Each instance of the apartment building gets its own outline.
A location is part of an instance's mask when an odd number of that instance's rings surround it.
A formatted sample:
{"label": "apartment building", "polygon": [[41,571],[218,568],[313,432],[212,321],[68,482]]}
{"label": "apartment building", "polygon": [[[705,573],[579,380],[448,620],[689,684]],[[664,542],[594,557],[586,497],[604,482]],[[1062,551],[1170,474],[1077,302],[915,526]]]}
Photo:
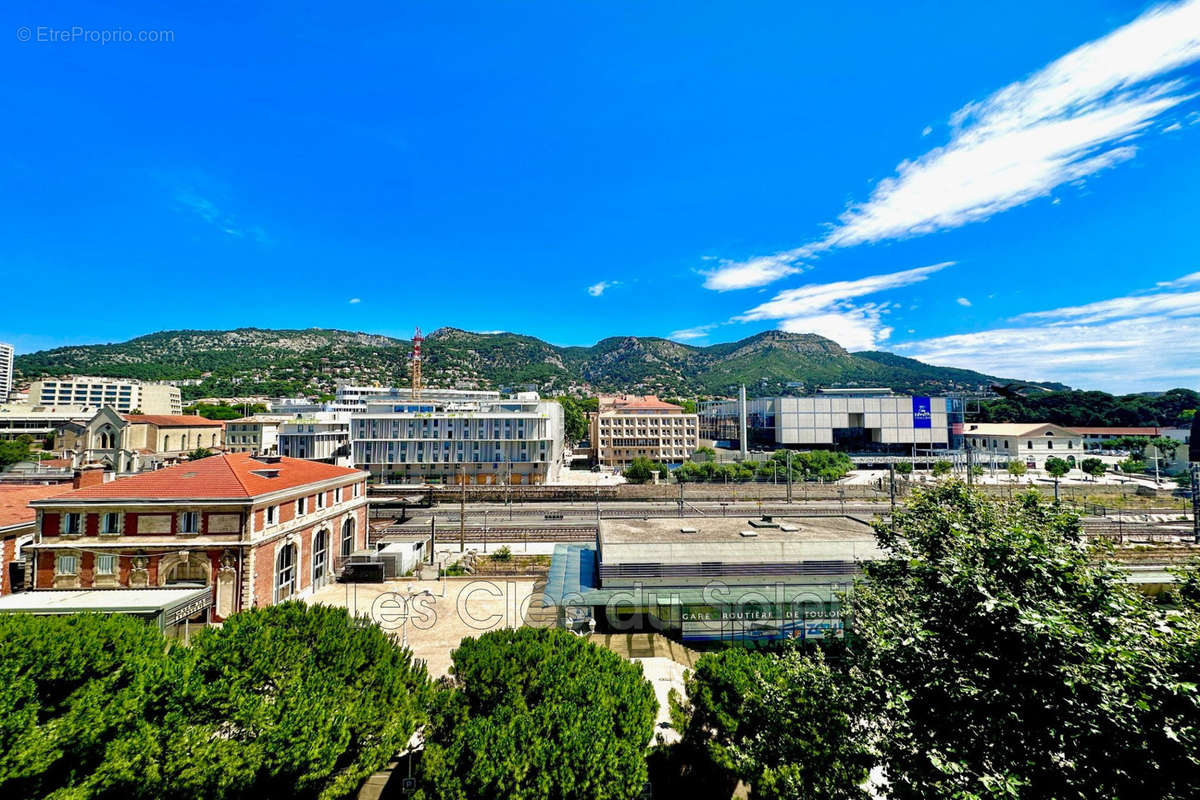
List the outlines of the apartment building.
{"label": "apartment building", "polygon": [[36,511],[36,537],[24,550],[33,554],[34,587],[47,590],[205,588],[190,610],[201,621],[219,621],[241,610],[264,606],[306,594],[332,580],[343,559],[365,546],[367,524],[365,474],[351,469],[284,457],[223,454],[152,472],[95,484],[29,503]]}
{"label": "apartment building", "polygon": [[[811,396],[762,398],[745,401],[747,449],[773,449],[778,447],[839,449],[847,451],[909,454],[915,451],[960,448],[962,439],[963,409],[961,398],[898,395],[885,388],[865,389],[828,389]],[[700,403],[700,435],[729,447],[741,447],[740,420],[742,409],[738,399]]]}
{"label": "apartment building", "polygon": [[615,395],[598,397],[598,412],[591,417],[590,434],[596,461],[603,466],[625,468],[636,458],[644,458],[663,463],[679,463],[692,457],[699,445],[699,415],[685,413],[683,407],[665,402],[652,395]]}
{"label": "apartment building", "polygon": [[14,379],[14,349],[12,345],[0,342],[0,404],[9,402],[12,394]]}
{"label": "apartment building", "polygon": [[267,454],[278,454],[279,432],[281,427],[293,419],[285,416],[254,415],[255,416],[229,420],[224,423],[225,431],[225,452],[245,452]]}
{"label": "apartment building", "polygon": [[1073,466],[1085,455],[1083,437],[1075,430],[1047,423],[969,423],[964,426],[965,444],[971,448],[980,460],[999,459],[1005,461],[1014,460],[1023,461],[1029,469],[1044,469],[1046,458],[1061,457]]}
{"label": "apartment building", "polygon": [[180,389],[174,385],[145,383],[116,378],[90,377],[46,378],[32,382],[29,394],[29,402],[36,405],[49,406],[85,405],[95,407],[108,406],[120,413],[138,413],[152,415],[175,415],[183,413]]}
{"label": "apartment building", "polygon": [[90,406],[49,406],[31,405],[27,403],[7,403],[0,406],[0,439],[13,439],[26,434],[38,440],[60,435],[70,424],[78,427],[86,424],[96,413],[98,409]]}
{"label": "apartment building", "polygon": [[[334,401],[326,406],[327,411],[350,413],[360,413],[366,410],[369,401],[374,400],[384,401],[407,402],[412,399],[411,389],[407,387],[391,387],[352,385],[347,384],[336,387]],[[486,390],[422,389],[421,401],[459,402],[474,401],[498,401],[501,397],[501,392]]]}
{"label": "apartment building", "polygon": [[557,481],[563,458],[563,415],[560,403],[541,400],[536,393],[521,393],[509,399],[426,399],[426,395],[437,397],[432,391],[416,401],[368,401],[367,410],[350,416],[353,464],[368,471],[378,480],[391,483],[449,483],[463,480],[478,484],[541,484]]}
{"label": "apartment building", "polygon": [[280,425],[278,436],[278,453],[284,456],[333,463],[345,463],[350,453],[350,431],[349,414],[321,411],[299,416]]}

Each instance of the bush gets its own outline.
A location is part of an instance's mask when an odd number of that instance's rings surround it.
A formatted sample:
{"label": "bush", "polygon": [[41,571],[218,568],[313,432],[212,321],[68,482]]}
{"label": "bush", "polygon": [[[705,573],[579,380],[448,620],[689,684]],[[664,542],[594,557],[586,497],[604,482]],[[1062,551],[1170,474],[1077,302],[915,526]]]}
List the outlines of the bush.
{"label": "bush", "polygon": [[939,459],[932,464],[931,472],[934,477],[941,477],[950,473],[952,469],[952,465],[950,461],[945,459]]}
{"label": "bush", "polygon": [[1027,465],[1022,461],[1016,460],[1008,461],[1006,468],[1009,474],[1014,477],[1019,477],[1024,476],[1027,472]]}
{"label": "bush", "polygon": [[1147,464],[1143,461],[1132,457],[1122,460],[1118,465],[1123,472],[1130,474],[1144,474],[1147,470]]}
{"label": "bush", "polygon": [[643,457],[634,458],[629,468],[622,473],[627,480],[633,483],[645,483],[651,480],[656,473],[662,478],[666,478],[670,473],[666,466]]}
{"label": "bush", "polygon": [[509,547],[505,546],[501,546],[491,554],[491,560],[499,562],[507,562],[512,560],[512,553]]}
{"label": "bush", "polygon": [[894,466],[895,472],[903,476],[909,476],[913,471],[913,464],[910,462],[897,462]]}
{"label": "bush", "polygon": [[419,798],[554,800],[622,800],[635,796],[645,783],[647,772],[645,751],[652,734],[657,705],[652,687],[643,677],[641,667],[564,630],[524,628],[492,631],[476,639],[464,639],[452,656],[451,678],[439,694],[425,737],[426,747],[421,761]]}

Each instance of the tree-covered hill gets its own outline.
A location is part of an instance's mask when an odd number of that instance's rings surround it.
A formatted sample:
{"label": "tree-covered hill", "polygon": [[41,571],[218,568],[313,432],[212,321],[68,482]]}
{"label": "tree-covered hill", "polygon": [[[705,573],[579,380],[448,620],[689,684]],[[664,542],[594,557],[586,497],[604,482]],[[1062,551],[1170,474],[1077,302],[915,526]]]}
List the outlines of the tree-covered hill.
{"label": "tree-covered hill", "polygon": [[[508,333],[477,333],[444,327],[427,336],[424,348],[424,379],[427,386],[470,388],[504,388],[531,385],[544,392],[639,391],[674,396],[731,394],[743,382],[753,394],[810,392],[823,387],[887,386],[898,391],[931,393],[982,390],[1001,379],[965,369],[937,367],[886,353],[850,353],[835,342],[815,335],[766,331],[736,342],[699,347],[654,337],[611,337],[588,347],[559,347],[530,336]],[[341,382],[404,386],[409,380],[411,341],[379,335],[326,329],[282,330],[243,328],[229,331],[169,330],[118,343],[65,347],[19,356],[15,367],[26,378],[82,374],[184,382],[185,397],[326,394]],[[1041,384],[1048,388],[1066,388],[1056,384]]]}
{"label": "tree-covered hill", "polygon": [[1098,391],[1060,391],[1022,396],[1015,393],[1008,397],[982,403],[980,421],[991,422],[1040,422],[1050,420],[1062,425],[1087,427],[1190,426],[1192,416],[1200,405],[1200,393],[1189,389],[1179,388],[1156,394],[1144,393],[1116,396]]}

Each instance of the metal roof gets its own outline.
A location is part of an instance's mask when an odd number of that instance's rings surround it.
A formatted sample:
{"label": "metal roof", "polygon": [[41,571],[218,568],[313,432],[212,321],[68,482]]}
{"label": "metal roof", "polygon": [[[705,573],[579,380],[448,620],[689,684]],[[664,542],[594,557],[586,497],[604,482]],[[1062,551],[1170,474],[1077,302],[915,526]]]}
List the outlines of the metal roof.
{"label": "metal roof", "polygon": [[37,590],[7,595],[0,598],[0,613],[65,614],[91,611],[103,613],[119,613],[141,615],[157,615],[180,606],[207,599],[211,602],[211,589],[206,587],[180,588],[43,590]]}

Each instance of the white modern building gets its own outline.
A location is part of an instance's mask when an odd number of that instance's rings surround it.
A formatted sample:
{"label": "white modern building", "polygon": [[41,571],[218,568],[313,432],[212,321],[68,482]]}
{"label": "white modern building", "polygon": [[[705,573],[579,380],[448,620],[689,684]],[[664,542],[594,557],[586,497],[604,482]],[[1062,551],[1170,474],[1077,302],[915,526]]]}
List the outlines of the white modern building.
{"label": "white modern building", "polygon": [[351,415],[352,460],[360,469],[369,470],[377,480],[392,483],[451,483],[463,480],[478,484],[543,484],[557,481],[563,458],[563,415],[560,403],[541,399],[536,393],[520,393],[511,398],[463,399],[443,400],[445,390],[428,390],[417,400],[368,400],[367,411]]}
{"label": "white modern building", "polygon": [[1081,434],[1075,430],[1048,423],[967,423],[964,427],[965,444],[975,452],[978,460],[1023,461],[1029,469],[1043,469],[1047,458],[1058,457],[1069,462],[1073,468],[1084,456],[1084,440]]}
{"label": "white modern building", "polygon": [[23,435],[28,435],[36,439],[42,439],[60,434],[70,424],[83,425],[93,418],[98,410],[96,407],[68,405],[62,406],[45,406],[22,403],[7,403],[0,406],[0,439],[13,439]]}
{"label": "white modern building", "polygon": [[342,413],[322,411],[297,417],[281,424],[278,433],[278,455],[324,462],[340,465],[346,464],[350,451],[350,430],[349,415]]}
{"label": "white modern building", "polygon": [[8,403],[12,394],[14,376],[14,349],[12,345],[0,342],[0,403]]}
{"label": "white modern building", "polygon": [[284,416],[254,415],[254,416],[225,421],[225,450],[232,453],[243,452],[266,455],[278,455],[279,432],[281,427],[287,423],[292,422],[293,418]]}
{"label": "white modern building", "polygon": [[[360,413],[366,411],[368,402],[373,400],[404,403],[412,399],[411,389],[407,387],[390,387],[351,385],[339,385],[335,391],[335,400],[327,406],[325,410],[350,413]],[[470,401],[497,401],[502,397],[499,391],[481,390],[428,389],[422,389],[421,401],[463,402]]]}
{"label": "white modern building", "polygon": [[45,378],[32,382],[29,394],[29,402],[36,405],[49,406],[64,406],[68,405],[100,407],[104,406],[111,407],[119,413],[137,413],[149,415],[179,415],[183,413],[181,393],[177,386],[165,384],[152,384],[117,378],[91,377],[72,377],[68,378]]}
{"label": "white modern building", "polygon": [[[772,449],[778,447],[806,449],[837,449],[855,452],[880,452],[901,454],[960,447],[962,438],[963,408],[961,398],[897,395],[886,389],[827,389],[806,397],[777,397],[748,400],[745,406],[747,449]],[[713,440],[722,446],[741,447],[739,400],[701,402],[699,412],[701,438]]]}

